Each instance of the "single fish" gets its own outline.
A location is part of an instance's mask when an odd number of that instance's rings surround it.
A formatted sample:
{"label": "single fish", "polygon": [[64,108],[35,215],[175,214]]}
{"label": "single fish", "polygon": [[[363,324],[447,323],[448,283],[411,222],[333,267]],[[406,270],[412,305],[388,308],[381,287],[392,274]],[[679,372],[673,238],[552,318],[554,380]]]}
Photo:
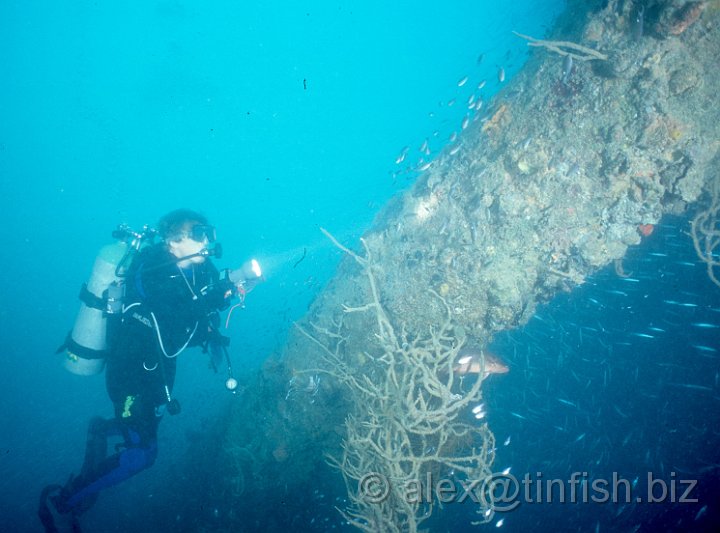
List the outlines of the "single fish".
{"label": "single fish", "polygon": [[606,290],[605,293],[621,296],[627,296],[629,295],[625,292],[618,290]]}
{"label": "single fish", "polygon": [[715,348],[707,346],[701,345],[693,345],[692,347],[700,351],[705,352],[714,352],[718,351]]}
{"label": "single fish", "polygon": [[404,161],[409,149],[408,145],[401,150],[395,161],[396,164],[400,164]]}
{"label": "single fish", "polygon": [[[482,373],[482,380],[493,374],[504,374],[509,372],[509,367],[502,362],[497,356],[477,349],[463,348],[459,353],[460,358],[454,368],[454,372],[459,375],[476,374]],[[464,359],[470,355],[470,360]],[[464,364],[459,363],[464,360]]]}
{"label": "single fish", "polygon": [[568,400],[560,398],[557,398],[557,401],[563,404],[576,408],[577,406],[576,404]]}
{"label": "single fish", "polygon": [[668,383],[668,385],[675,387],[683,388],[691,390],[706,391],[710,392],[713,391],[713,388],[705,386],[695,384],[687,383]]}
{"label": "single fish", "polygon": [[464,77],[458,81],[457,85],[460,87],[464,86],[468,80],[468,76],[466,76]]}
{"label": "single fish", "polygon": [[686,303],[680,302],[673,300],[663,300],[663,304],[664,303],[671,305],[676,305],[684,307],[696,307],[699,305],[692,303]]}
{"label": "single fish", "polygon": [[708,508],[708,505],[704,505],[704,506],[700,508],[700,509],[696,514],[694,520],[696,521],[703,516],[706,512]]}
{"label": "single fish", "polygon": [[503,83],[505,80],[505,72],[503,67],[500,67],[498,71],[498,79],[500,83]]}
{"label": "single fish", "polygon": [[628,415],[622,411],[620,409],[617,405],[613,405],[614,410],[622,417],[624,418],[628,418]]}

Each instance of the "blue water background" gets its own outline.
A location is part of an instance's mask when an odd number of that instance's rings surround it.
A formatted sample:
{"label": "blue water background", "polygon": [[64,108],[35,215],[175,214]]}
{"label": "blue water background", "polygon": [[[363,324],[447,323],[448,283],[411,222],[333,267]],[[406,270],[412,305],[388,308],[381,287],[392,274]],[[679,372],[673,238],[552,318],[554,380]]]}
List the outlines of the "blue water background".
{"label": "blue water background", "polygon": [[[97,250],[110,240],[110,231],[121,221],[138,227],[181,205],[201,210],[216,224],[227,254],[218,264],[232,268],[253,255],[263,263],[268,281],[249,296],[246,309],[234,316],[230,328],[236,372],[250,372],[281,347],[288,330],[333,273],[340,256],[318,231],[322,225],[347,243],[356,242],[385,201],[411,184],[425,138],[435,154],[460,127],[469,94],[485,78],[484,99],[498,90],[497,72],[502,66],[509,80],[526,59],[527,47],[509,31],[542,36],[564,5],[560,0],[512,2],[347,2],[257,3],[216,2],[200,5],[183,2],[5,2],[0,3],[0,192],[4,266],[0,284],[0,337],[5,351],[0,401],[3,424],[0,467],[0,530],[40,531],[35,516],[37,494],[44,484],[62,481],[80,466],[88,418],[111,413],[102,378],[79,378],[63,371],[52,353],[74,321],[78,287],[86,278]],[[547,369],[542,362],[556,357],[558,340],[551,336],[534,344],[498,339],[498,352],[512,363],[512,373],[489,384],[488,399],[499,439],[512,434],[513,443],[499,453],[499,466],[534,469],[538,456],[559,459],[575,453],[581,466],[594,459],[595,447],[581,448],[609,429],[599,421],[592,427],[551,402],[560,392],[549,380],[572,362],[571,340],[565,339],[566,362]],[[170,490],[161,482],[187,446],[186,432],[204,427],[228,400],[221,375],[212,375],[200,354],[188,354],[180,364],[176,390],[184,413],[161,424],[159,458],[153,469],[104,494],[86,519],[94,531],[118,531],[118,514],[142,516],[153,509],[153,493]],[[653,399],[674,415],[673,433],[694,434],[680,423],[717,413],[717,394],[676,396],[684,389],[673,389],[677,394]],[[577,388],[569,380],[562,396],[583,407],[583,394],[608,396],[626,414],[643,405],[632,382],[617,388],[596,382]],[[544,396],[537,432],[505,411],[528,415],[502,391],[515,393],[524,386]],[[620,349],[601,357],[610,361],[668,357],[667,344],[657,356],[635,337],[631,354]],[[609,295],[586,317],[589,324],[615,314],[616,302]],[[686,374],[694,369],[712,378],[717,362],[704,360],[678,363]],[[554,420],[568,440],[587,433],[573,448],[552,445]],[[630,439],[643,453],[660,454],[645,430]],[[692,279],[712,298],[701,268],[694,267]],[[621,322],[605,331],[642,329],[642,323]],[[696,310],[689,320],[719,321]],[[408,159],[398,166],[394,159],[408,145]],[[695,375],[654,378],[683,382]],[[631,290],[627,301],[642,302],[642,295]],[[694,335],[714,335],[713,331],[688,330]],[[718,343],[716,337],[691,342]],[[704,443],[718,439],[711,430]],[[642,320],[636,313],[621,320]],[[529,369],[523,357],[539,366]],[[170,524],[175,510],[166,509]]]}

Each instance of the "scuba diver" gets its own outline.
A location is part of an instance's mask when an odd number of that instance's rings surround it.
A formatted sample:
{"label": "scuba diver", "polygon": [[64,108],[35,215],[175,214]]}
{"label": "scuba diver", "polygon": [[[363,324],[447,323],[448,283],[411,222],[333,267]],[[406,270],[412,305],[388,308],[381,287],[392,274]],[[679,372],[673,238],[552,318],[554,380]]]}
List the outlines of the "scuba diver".
{"label": "scuba diver", "polygon": [[[121,311],[115,320],[107,319],[107,347],[102,356],[106,361],[106,388],[114,407],[114,419],[93,418],[89,425],[84,461],[79,474],[71,477],[65,485],[49,485],[42,490],[38,514],[47,532],[79,531],[78,516],[93,505],[102,489],[118,484],[152,465],[157,457],[157,430],[164,413],[175,414],[180,413],[180,404],[172,396],[177,357],[186,347],[201,346],[213,354],[213,367],[218,361],[216,354],[225,355],[230,375],[225,386],[234,392],[238,382],[233,379],[227,348],[230,339],[219,334],[219,312],[228,308],[234,295],[242,296],[262,278],[256,261],[252,268],[224,272],[223,278],[209,259],[210,255],[220,256],[219,244],[214,245],[215,231],[202,214],[186,209],[178,209],[161,218],[157,232],[163,241],[142,247],[138,243],[131,261],[124,257],[117,269],[125,266]],[[75,339],[82,310],[108,317],[107,313],[92,308],[119,303],[105,294],[105,300],[92,304],[93,295],[84,287],[83,306],[72,334],[61,349],[67,348],[68,364],[81,363],[73,372],[86,375],[99,372],[104,365],[98,365],[99,358]],[[112,455],[107,454],[110,439],[118,442]]]}

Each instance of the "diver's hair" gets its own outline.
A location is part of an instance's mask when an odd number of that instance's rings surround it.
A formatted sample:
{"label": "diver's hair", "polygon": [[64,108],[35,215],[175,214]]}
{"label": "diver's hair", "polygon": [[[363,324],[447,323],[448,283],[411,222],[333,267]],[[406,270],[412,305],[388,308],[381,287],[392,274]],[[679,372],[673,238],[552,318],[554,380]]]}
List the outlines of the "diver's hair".
{"label": "diver's hair", "polygon": [[206,217],[198,212],[184,208],[172,211],[161,218],[158,224],[158,231],[162,239],[166,241],[178,239],[183,232],[187,231],[187,227],[188,223],[193,222],[203,225],[207,225],[208,221]]}

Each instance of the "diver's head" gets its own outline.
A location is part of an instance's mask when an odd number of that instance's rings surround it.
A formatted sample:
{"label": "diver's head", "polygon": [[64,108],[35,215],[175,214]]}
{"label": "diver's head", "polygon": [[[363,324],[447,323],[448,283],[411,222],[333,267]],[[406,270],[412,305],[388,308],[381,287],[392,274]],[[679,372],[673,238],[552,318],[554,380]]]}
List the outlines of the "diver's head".
{"label": "diver's head", "polygon": [[178,259],[185,258],[178,262],[179,267],[184,268],[192,264],[202,263],[205,259],[207,248],[209,244],[215,241],[215,230],[213,226],[209,225],[206,217],[200,213],[187,209],[178,209],[167,214],[159,221],[159,232],[164,241],[168,251]]}

